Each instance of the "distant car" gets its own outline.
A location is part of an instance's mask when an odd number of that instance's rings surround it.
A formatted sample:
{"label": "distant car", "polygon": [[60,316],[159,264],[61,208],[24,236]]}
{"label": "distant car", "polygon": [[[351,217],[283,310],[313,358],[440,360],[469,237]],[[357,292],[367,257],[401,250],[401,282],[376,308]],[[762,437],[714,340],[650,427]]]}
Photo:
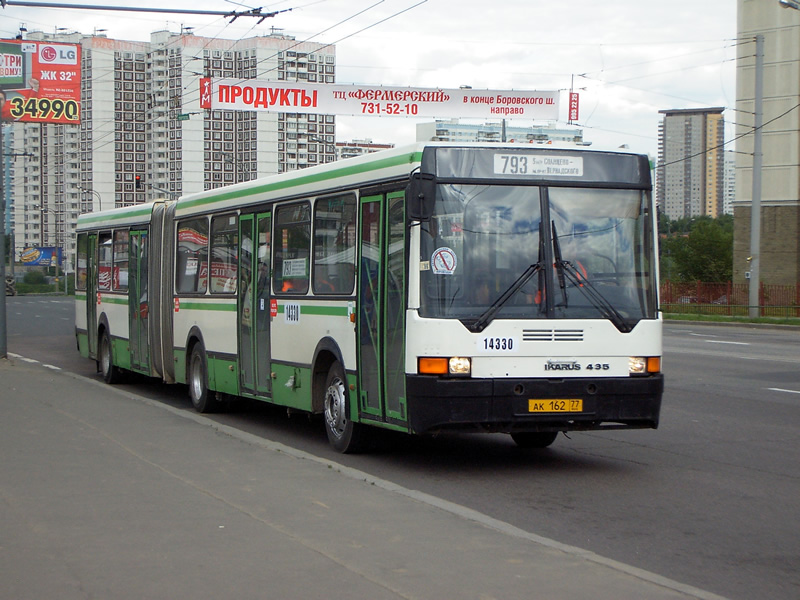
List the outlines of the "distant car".
{"label": "distant car", "polygon": [[698,298],[695,296],[682,296],[678,299],[678,303],[683,304],[693,304],[698,303]]}
{"label": "distant car", "polygon": [[712,301],[712,304],[716,304],[723,305],[728,304],[728,299],[727,295],[724,295]]}

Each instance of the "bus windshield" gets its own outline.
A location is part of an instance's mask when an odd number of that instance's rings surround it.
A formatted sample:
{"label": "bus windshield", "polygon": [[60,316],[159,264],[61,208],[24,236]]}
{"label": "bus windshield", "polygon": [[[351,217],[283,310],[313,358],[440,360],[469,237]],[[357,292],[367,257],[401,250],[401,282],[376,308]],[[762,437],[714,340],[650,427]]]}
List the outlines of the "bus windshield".
{"label": "bus windshield", "polygon": [[610,319],[621,331],[629,330],[640,320],[656,317],[655,263],[648,240],[652,237],[648,194],[641,190],[525,185],[439,184],[432,219],[422,223],[420,316],[459,319],[468,326],[496,319]]}

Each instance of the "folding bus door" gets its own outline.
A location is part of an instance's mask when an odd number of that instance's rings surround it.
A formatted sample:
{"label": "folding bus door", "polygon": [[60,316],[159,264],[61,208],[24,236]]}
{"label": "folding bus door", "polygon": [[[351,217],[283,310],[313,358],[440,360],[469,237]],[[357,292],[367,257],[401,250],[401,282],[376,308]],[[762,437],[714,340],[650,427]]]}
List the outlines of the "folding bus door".
{"label": "folding bus door", "polygon": [[86,250],[87,264],[86,297],[87,325],[88,351],[89,357],[97,358],[98,342],[97,307],[98,301],[97,297],[98,289],[98,257],[97,252],[98,238],[97,233],[89,233],[87,236],[87,246]]}
{"label": "folding bus door", "polygon": [[238,337],[240,368],[240,386],[243,392],[261,396],[270,396],[271,392],[269,339],[270,331],[270,296],[269,292],[270,272],[270,233],[271,218],[269,213],[254,215],[242,215],[240,219],[240,246],[239,253],[240,261],[239,280]]}
{"label": "folding bus door", "polygon": [[361,198],[361,238],[359,254],[359,275],[357,332],[359,341],[358,356],[358,373],[360,396],[360,411],[368,417],[404,426],[406,421],[404,346],[405,316],[405,237],[404,192]]}
{"label": "folding bus door", "polygon": [[148,232],[144,230],[131,230],[129,241],[129,302],[131,367],[135,370],[145,373],[150,373],[150,359],[148,330],[149,324],[148,271]]}

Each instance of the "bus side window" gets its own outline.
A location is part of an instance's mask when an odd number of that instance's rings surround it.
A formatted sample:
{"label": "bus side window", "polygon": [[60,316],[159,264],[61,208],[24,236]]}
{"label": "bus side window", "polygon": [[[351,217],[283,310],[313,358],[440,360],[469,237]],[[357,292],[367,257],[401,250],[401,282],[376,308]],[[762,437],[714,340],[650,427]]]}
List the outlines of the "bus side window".
{"label": "bus side window", "polygon": [[127,229],[123,230],[114,230],[112,285],[114,290],[123,291],[127,291],[128,287],[129,251],[129,232]]}
{"label": "bus side window", "polygon": [[77,236],[77,249],[75,279],[75,286],[76,290],[87,290],[88,264],[88,234],[82,233]]}
{"label": "bus side window", "polygon": [[351,293],[354,286],[356,229],[356,201],[354,195],[349,194],[326,198],[318,199],[315,206],[314,223],[314,294],[336,294]]}
{"label": "bus side window", "polygon": [[112,236],[110,232],[101,232],[98,237],[98,275],[97,290],[111,290],[112,284],[112,271],[113,267],[112,258]]}
{"label": "bus side window", "polygon": [[234,214],[223,214],[225,215],[214,216],[211,221],[211,248],[210,289],[212,293],[235,293],[237,289],[237,283],[239,262],[238,251],[238,217]]}
{"label": "bus side window", "polygon": [[204,217],[183,220],[177,226],[177,246],[175,272],[176,276],[176,293],[206,293],[208,278],[208,219]]}
{"label": "bus side window", "polygon": [[281,206],[276,210],[275,225],[275,239],[273,245],[274,257],[273,282],[273,290],[277,293],[303,295],[309,291],[309,266],[311,234],[310,208],[308,201]]}

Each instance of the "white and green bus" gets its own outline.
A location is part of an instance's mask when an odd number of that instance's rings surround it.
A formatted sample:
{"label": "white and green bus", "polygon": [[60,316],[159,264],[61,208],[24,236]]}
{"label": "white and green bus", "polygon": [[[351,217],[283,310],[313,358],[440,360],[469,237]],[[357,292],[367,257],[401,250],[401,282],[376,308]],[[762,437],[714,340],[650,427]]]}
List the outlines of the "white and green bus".
{"label": "white and green bus", "polygon": [[560,431],[657,427],[663,390],[661,317],[658,309],[656,227],[648,158],[636,154],[534,145],[424,143],[148,204],[82,215],[77,226],[76,333],[80,354],[95,360],[106,381],[112,384],[123,370],[187,385],[192,404],[200,413],[218,409],[227,397],[248,397],[322,416],[329,440],[339,452],[357,452],[377,427],[422,435],[446,431],[503,432],[523,447],[548,447]]}

